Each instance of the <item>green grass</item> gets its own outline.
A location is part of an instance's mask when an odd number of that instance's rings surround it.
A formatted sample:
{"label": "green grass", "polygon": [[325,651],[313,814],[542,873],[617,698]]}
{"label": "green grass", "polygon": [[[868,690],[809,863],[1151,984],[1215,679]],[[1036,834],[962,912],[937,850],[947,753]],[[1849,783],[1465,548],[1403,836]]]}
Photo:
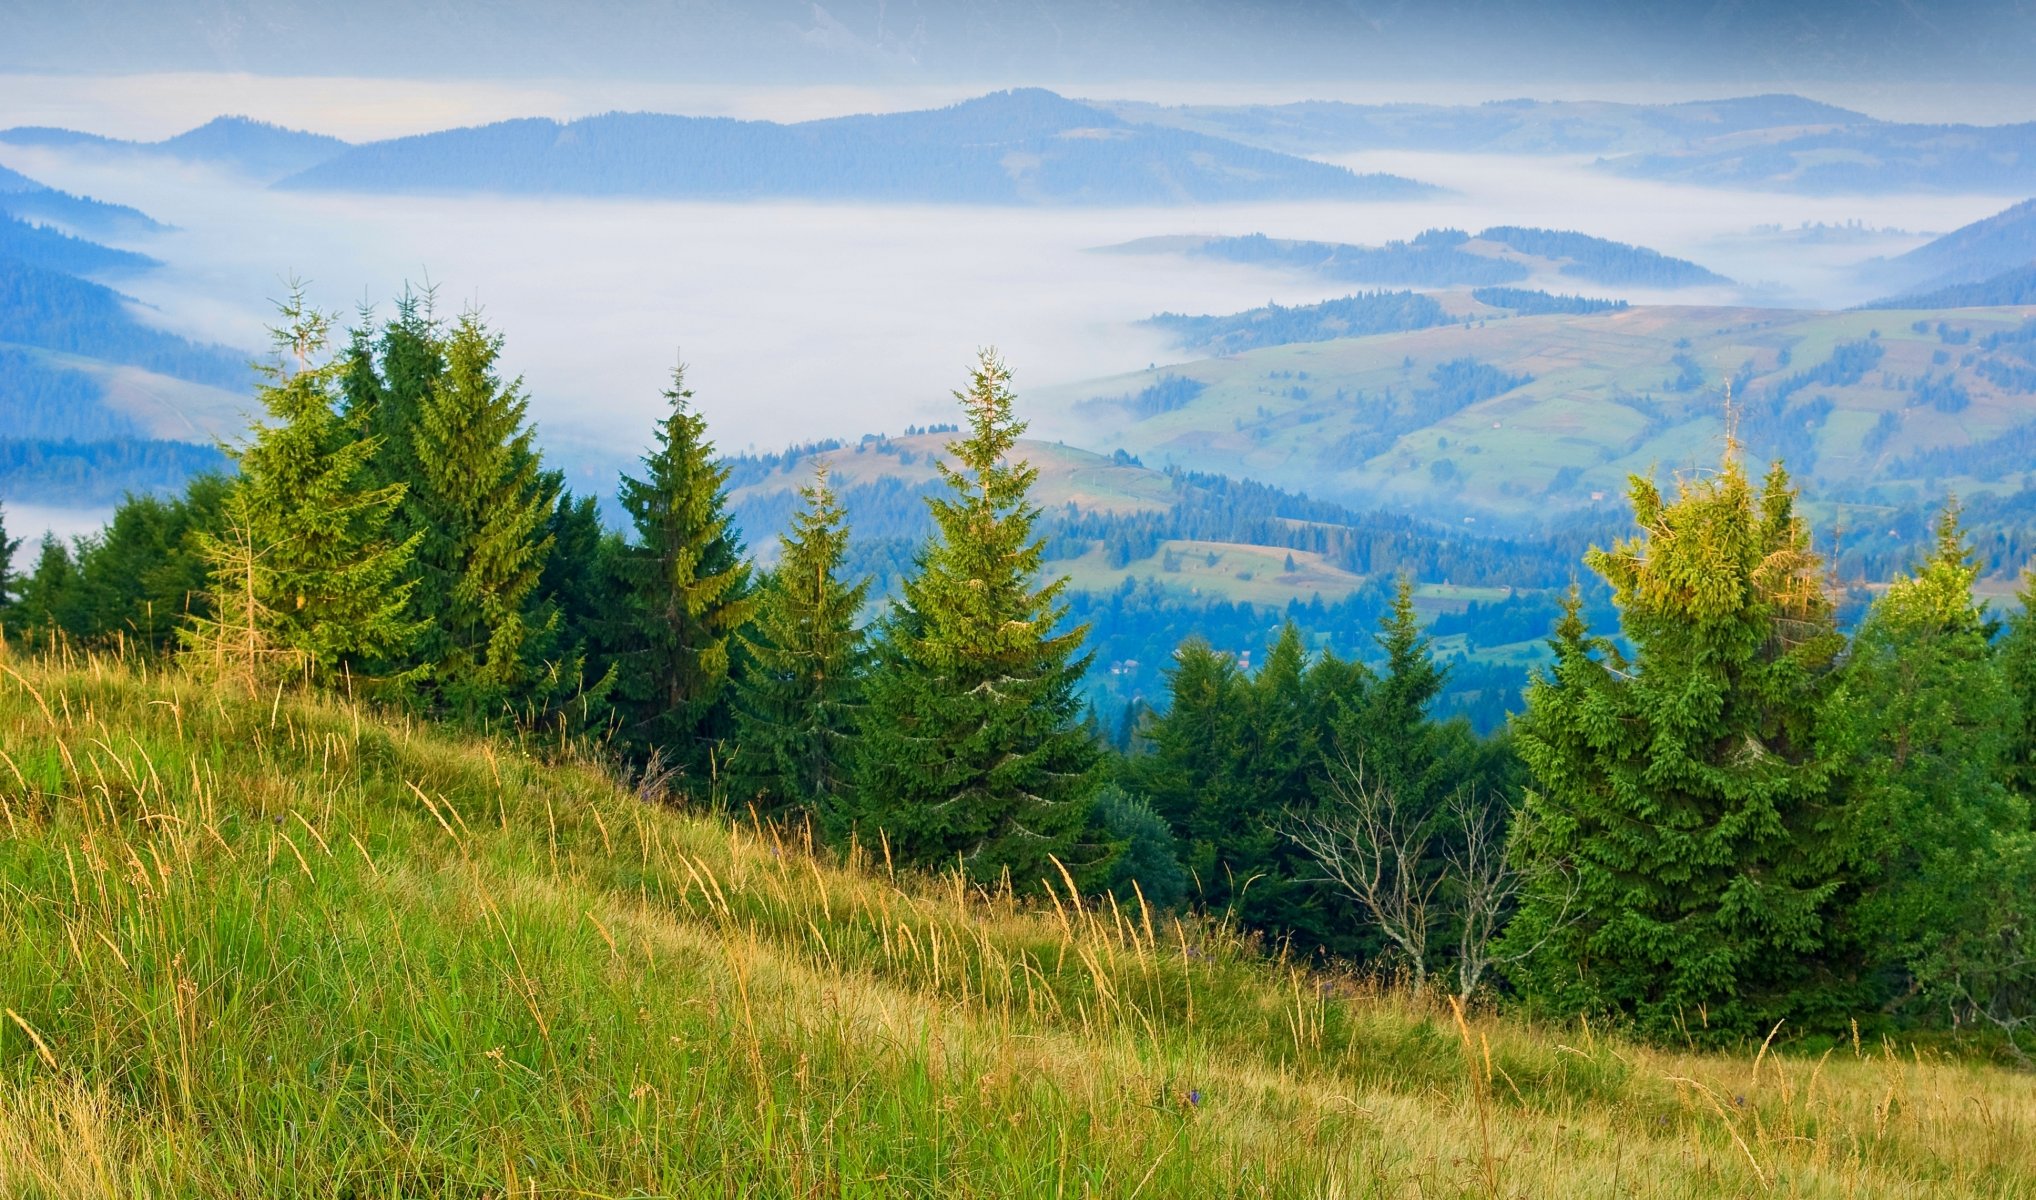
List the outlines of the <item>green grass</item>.
{"label": "green grass", "polygon": [[[1818,460],[1800,475],[1813,485],[1934,484],[1973,494],[1991,485],[1976,479],[1925,480],[1891,475],[1893,462],[1915,450],[1983,441],[2030,419],[2030,398],[2003,392],[1963,361],[1987,332],[2015,327],[2035,309],[1977,309],[1940,312],[1822,312],[1679,306],[1644,306],[1600,315],[1503,318],[1476,324],[1262,349],[1043,391],[1034,400],[1070,407],[1091,419],[1085,439],[1194,469],[1241,475],[1331,498],[1407,504],[1448,520],[1469,512],[1528,516],[1587,503],[1591,491],[1622,495],[1627,475],[1714,461],[1722,442],[1724,380],[1750,362],[1757,394],[1828,359],[1836,345],[1878,333],[1886,356],[1861,382],[1846,387],[1808,386],[1795,399],[1829,394],[1836,408],[1817,438]],[[1359,458],[1335,449],[1346,435],[1369,427],[1356,393],[1406,395],[1426,385],[1433,366],[1465,355],[1534,379],[1528,385],[1418,426],[1382,452]],[[1971,407],[1955,415],[1911,407],[1899,438],[1881,450],[1864,453],[1860,441],[1884,411],[1903,409],[1912,397],[1895,384],[1927,374],[1953,375],[1971,394]],[[1087,399],[1135,393],[1167,373],[1190,377],[1208,386],[1183,408],[1142,419]],[[1704,386],[1682,394],[1666,390],[1680,343],[1705,371]],[[1945,347],[1934,333],[1910,329],[1918,318],[1974,330],[1974,344]],[[1652,395],[1660,421],[1620,400]],[[1581,476],[1551,492],[1565,467]],[[1443,458],[1455,472],[1430,474]]]}
{"label": "green grass", "polygon": [[1646,1048],[1597,1031],[1472,1013],[1267,961],[1220,926],[1056,894],[1036,904],[885,871],[880,852],[840,864],[781,835],[639,800],[599,769],[287,692],[248,697],[120,664],[15,662],[0,674],[0,1188],[5,1196],[661,1196],[2020,1197],[2036,1193],[2036,1094],[2027,1076],[1920,1052],[1847,1044],[1814,1058],[1785,1052],[1714,1055]]}

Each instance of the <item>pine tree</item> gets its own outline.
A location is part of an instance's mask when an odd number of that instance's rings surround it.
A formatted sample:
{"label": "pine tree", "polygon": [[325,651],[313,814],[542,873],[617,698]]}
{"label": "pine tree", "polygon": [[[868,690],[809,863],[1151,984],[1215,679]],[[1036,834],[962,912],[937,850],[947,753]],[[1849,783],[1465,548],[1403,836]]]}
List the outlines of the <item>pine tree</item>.
{"label": "pine tree", "polygon": [[738,749],[734,759],[736,801],[755,805],[765,816],[815,815],[828,827],[840,823],[852,785],[851,748],[859,699],[865,640],[855,621],[871,586],[866,578],[849,586],[840,578],[849,536],[844,511],[828,483],[824,464],[811,484],[799,489],[803,504],[788,533],[780,536],[780,562],[761,587],[754,623],[741,636],[748,655],[736,686],[735,709]]}
{"label": "pine tree", "polygon": [[1966,546],[1955,505],[1945,509],[1932,556],[1876,600],[1854,638],[1841,689],[1834,699],[1835,735],[1845,746],[1853,789],[1854,842],[1864,889],[1851,914],[1853,933],[1876,961],[1898,973],[1875,999],[1878,1007],[1899,1002],[1916,990],[1932,1000],[1959,968],[1946,952],[1964,942],[1956,933],[1981,927],[1999,893],[2002,840],[2027,831],[2028,805],[2004,786],[2005,760],[2019,713],[1990,643],[1994,625],[1971,592],[1980,572]]}
{"label": "pine tree", "polygon": [[13,557],[22,544],[21,538],[9,539],[6,531],[4,506],[0,506],[0,636],[4,636],[5,627],[10,623],[22,580],[15,569]]}
{"label": "pine tree", "polygon": [[209,568],[210,588],[205,614],[192,616],[179,631],[184,665],[213,682],[254,694],[270,682],[300,676],[309,664],[303,652],[277,643],[278,614],[263,599],[277,590],[268,558],[275,545],[258,543],[254,531],[258,518],[246,488],[235,487],[226,498],[219,529],[202,531],[195,540]]}
{"label": "pine tree", "polygon": [[54,535],[46,533],[39,545],[35,569],[24,581],[16,609],[23,631],[32,641],[50,645],[61,640],[86,636],[83,585],[72,548]]}
{"label": "pine tree", "polygon": [[405,536],[423,528],[427,517],[420,511],[423,470],[418,455],[418,430],[424,409],[447,370],[444,329],[435,312],[435,289],[414,292],[408,289],[395,301],[396,315],[377,332],[373,328],[373,311],[363,308],[350,338],[339,380],[344,413],[362,438],[370,439],[376,447],[372,462],[377,483],[406,485],[406,493],[397,510],[393,531]]}
{"label": "pine tree", "polygon": [[412,510],[419,525],[419,581],[413,613],[426,624],[417,649],[421,685],[434,706],[472,718],[487,718],[528,703],[555,681],[541,656],[555,621],[539,611],[537,588],[552,542],[545,525],[555,503],[533,446],[520,381],[502,381],[496,372],[503,340],[488,331],[476,313],[460,317],[443,343],[444,371],[431,381],[417,414],[414,438],[416,465]]}
{"label": "pine tree", "polygon": [[703,417],[693,408],[680,366],[664,396],[671,409],[656,429],[656,448],[644,458],[644,478],[623,477],[620,498],[633,523],[636,539],[621,550],[616,565],[620,606],[608,640],[617,672],[614,694],[624,743],[641,757],[657,752],[665,764],[685,770],[690,786],[699,792],[717,781],[723,759],[722,743],[730,734],[729,688],[738,632],[756,608],[743,547],[726,508],[727,469],[716,462]]}
{"label": "pine tree", "polygon": [[1997,648],[1999,665],[2005,681],[2017,704],[2017,719],[2011,727],[2004,768],[2006,781],[2011,790],[2036,804],[2036,569],[2032,569],[2019,596],[2020,607],[2008,620]]}
{"label": "pine tree", "polygon": [[380,662],[403,657],[419,634],[418,624],[405,616],[412,585],[407,576],[417,539],[391,541],[387,527],[404,490],[401,484],[372,485],[369,465],[376,443],[358,438],[336,410],[336,385],[343,361],[314,366],[312,360],[324,348],[330,319],[308,307],[298,290],[280,305],[283,324],[274,331],[279,348],[295,361],[273,368],[259,394],[270,421],[256,424],[250,442],[238,452],[237,511],[247,523],[245,535],[259,564],[257,597],[272,626],[263,633],[278,646],[301,657],[315,681],[329,683],[369,661]]}
{"label": "pine tree", "polygon": [[1059,875],[1051,860],[1101,871],[1107,857],[1080,846],[1097,784],[1098,750],[1082,729],[1078,684],[1089,660],[1081,649],[1086,627],[1055,632],[1065,615],[1065,578],[1039,584],[1044,545],[1033,534],[1038,511],[1029,498],[1037,469],[1011,456],[1024,425],[1014,417],[1009,371],[993,352],[982,353],[966,393],[955,393],[966,410],[968,433],[947,447],[955,462],[938,464],[948,492],[928,500],[936,530],[892,610],[879,624],[858,768],[857,825],[865,840],[885,839],[895,862],[932,869],[960,863],[977,881],[1009,880],[1028,891]]}
{"label": "pine tree", "polygon": [[1634,477],[1630,490],[1641,535],[1586,558],[1611,585],[1633,657],[1586,630],[1574,591],[1554,639],[1555,663],[1535,677],[1515,727],[1518,749],[1534,775],[1515,849],[1533,881],[1506,938],[1515,982],[1534,1000],[1560,1013],[1616,1011],[1652,1030],[1741,1035],[1785,1017],[1837,1019],[1828,1007],[1855,999],[1824,976],[1835,953],[1828,931],[1850,854],[1820,722],[1841,642],[1787,475],[1777,462],[1758,492],[1742,471],[1733,445],[1716,474],[1683,482],[1672,504],[1648,481]]}

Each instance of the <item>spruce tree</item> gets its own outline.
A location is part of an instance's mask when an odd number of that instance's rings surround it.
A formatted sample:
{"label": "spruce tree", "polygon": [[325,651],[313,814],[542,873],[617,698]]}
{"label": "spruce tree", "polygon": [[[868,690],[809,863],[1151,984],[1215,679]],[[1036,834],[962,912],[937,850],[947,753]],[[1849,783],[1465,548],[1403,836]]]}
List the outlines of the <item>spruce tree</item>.
{"label": "spruce tree", "polygon": [[376,443],[360,439],[336,410],[338,377],[345,362],[312,363],[325,347],[330,318],[309,308],[299,290],[281,304],[282,325],[274,331],[279,349],[291,360],[272,368],[258,395],[270,419],[255,426],[250,440],[238,453],[237,503],[259,566],[258,600],[273,624],[264,634],[276,645],[301,657],[315,681],[329,683],[369,661],[382,662],[403,657],[419,634],[418,625],[405,615],[412,585],[407,576],[418,539],[390,540],[387,526],[404,489],[401,484],[373,485],[368,467]]}
{"label": "spruce tree", "polygon": [[1971,592],[1980,572],[1967,549],[1955,505],[1945,509],[1932,556],[1875,601],[1853,639],[1840,690],[1834,700],[1834,735],[1845,748],[1853,791],[1853,841],[1862,888],[1851,913],[1851,932],[1881,970],[1876,1008],[1897,1004],[1917,993],[1936,1001],[1960,967],[1946,952],[1966,942],[1958,933],[1981,929],[2000,893],[2004,841],[2027,830],[2027,804],[2004,786],[2004,762],[2019,713],[1990,643],[1994,625]]}
{"label": "spruce tree", "polygon": [[13,557],[23,543],[20,538],[9,539],[6,529],[4,505],[0,505],[0,634],[4,634],[5,626],[10,623],[13,613],[14,602],[18,597],[21,579],[15,568]]}
{"label": "spruce tree", "polygon": [[69,546],[53,534],[45,534],[39,545],[35,568],[23,582],[15,609],[23,631],[33,639],[49,644],[63,638],[80,636],[83,623],[83,594],[76,560]]}
{"label": "spruce tree", "polygon": [[550,681],[541,653],[552,624],[539,609],[537,588],[552,542],[545,526],[555,503],[533,446],[520,380],[503,381],[496,372],[503,340],[488,331],[476,313],[459,318],[443,343],[444,370],[431,381],[416,418],[414,441],[416,468],[412,509],[422,534],[417,556],[420,569],[414,614],[426,625],[417,650],[420,684],[433,706],[472,718],[488,718],[526,703]]}
{"label": "spruce tree", "polygon": [[620,497],[636,535],[616,556],[618,611],[606,641],[616,669],[614,693],[624,745],[640,757],[656,752],[664,763],[684,770],[688,787],[701,793],[718,780],[731,724],[728,693],[738,630],[751,618],[755,605],[744,548],[726,508],[727,469],[716,462],[703,417],[694,409],[682,366],[674,370],[670,388],[663,393],[670,410],[657,427],[655,449],[644,458],[644,478],[623,477]]}
{"label": "spruce tree", "polygon": [[1825,971],[1838,953],[1828,933],[1850,856],[1821,719],[1841,641],[1788,477],[1778,462],[1758,490],[1743,472],[1733,445],[1717,473],[1684,481],[1672,504],[1648,481],[1634,477],[1630,490],[1640,535],[1585,559],[1611,585],[1632,656],[1586,629],[1574,591],[1553,642],[1555,664],[1536,675],[1515,728],[1518,750],[1533,774],[1515,847],[1531,884],[1505,939],[1515,981],[1528,996],[1552,1012],[1622,1012],[1650,1031],[1744,1035],[1784,1018],[1834,1019],[1854,997],[1830,984]]}
{"label": "spruce tree", "polygon": [[867,578],[848,585],[840,576],[849,536],[845,515],[821,466],[813,482],[799,490],[803,505],[780,540],[781,558],[761,588],[754,623],[742,636],[748,655],[736,685],[735,799],[775,818],[804,813],[822,818],[823,826],[837,825],[846,815],[842,803],[852,790],[851,748],[860,689],[864,638],[855,621],[870,588]]}
{"label": "spruce tree", "polygon": [[932,869],[960,864],[973,878],[1030,890],[1059,875],[1052,861],[1103,870],[1106,857],[1081,846],[1098,780],[1099,750],[1083,730],[1078,684],[1089,660],[1082,650],[1086,627],[1055,631],[1065,616],[1065,578],[1039,583],[1044,545],[1033,533],[1039,511],[1029,498],[1037,469],[1012,455],[1024,426],[1014,415],[1009,371],[992,351],[983,352],[962,394],[968,432],[947,447],[954,461],[938,464],[947,493],[928,499],[936,530],[890,613],[879,623],[857,772],[857,826],[867,842],[884,837],[895,862]]}
{"label": "spruce tree", "polygon": [[2018,609],[2009,619],[1996,651],[2004,680],[2016,702],[2017,714],[2005,753],[2004,773],[2010,790],[2036,803],[2036,568],[2026,575]]}

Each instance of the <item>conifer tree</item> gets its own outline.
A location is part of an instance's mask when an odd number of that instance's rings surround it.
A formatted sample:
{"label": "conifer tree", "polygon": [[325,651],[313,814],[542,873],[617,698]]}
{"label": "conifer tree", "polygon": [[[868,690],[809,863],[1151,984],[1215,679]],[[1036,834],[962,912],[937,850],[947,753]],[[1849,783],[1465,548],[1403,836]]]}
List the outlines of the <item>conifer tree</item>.
{"label": "conifer tree", "polygon": [[1862,887],[1851,914],[1852,932],[1874,961],[1897,973],[1874,998],[1878,1007],[1898,1003],[1917,992],[1934,1001],[1961,965],[1946,952],[1965,943],[1958,933],[1981,928],[1999,896],[2004,842],[2027,830],[2028,805],[2005,788],[2003,766],[2017,718],[2017,706],[1990,645],[1993,623],[1971,593],[1980,569],[1973,563],[1952,504],[1940,520],[1934,552],[1913,574],[1897,581],[1875,602],[1855,635],[1839,693],[1834,697],[1835,737],[1843,739],[1853,791],[1853,841]]}
{"label": "conifer tree", "polygon": [[377,482],[405,484],[407,491],[397,510],[394,529],[406,536],[423,528],[425,517],[420,510],[422,469],[418,454],[418,430],[424,409],[446,371],[445,332],[435,310],[435,288],[417,292],[407,288],[395,303],[395,316],[376,333],[371,310],[364,308],[351,334],[340,375],[343,411],[361,436],[374,442],[373,466]]}
{"label": "conifer tree", "polygon": [[[279,349],[292,360],[269,370],[269,380],[258,393],[270,419],[255,426],[250,442],[239,451],[235,509],[245,521],[259,605],[272,624],[264,633],[274,644],[301,657],[315,681],[330,682],[362,662],[400,658],[417,638],[418,626],[405,616],[412,584],[406,579],[417,538],[394,542],[387,535],[391,516],[404,491],[401,484],[372,485],[369,464],[376,443],[360,439],[336,411],[336,383],[342,362],[312,363],[325,346],[330,318],[309,308],[298,290],[281,304],[282,325],[274,331]],[[237,591],[244,581],[235,579],[227,586]]]}
{"label": "conifer tree", "polygon": [[670,388],[663,393],[671,409],[656,429],[656,447],[644,459],[644,478],[623,477],[620,498],[637,536],[617,554],[618,616],[607,639],[616,669],[614,693],[624,743],[640,756],[658,752],[665,764],[682,768],[695,791],[717,781],[731,724],[728,694],[738,632],[756,608],[743,546],[726,508],[727,469],[716,462],[703,417],[693,408],[682,365],[674,370]]}
{"label": "conifer tree", "polygon": [[866,840],[886,839],[895,862],[936,869],[959,863],[974,878],[1030,890],[1059,875],[1051,860],[1101,870],[1106,856],[1085,851],[1080,844],[1098,782],[1099,751],[1084,731],[1077,687],[1089,660],[1081,651],[1086,627],[1055,632],[1065,615],[1065,578],[1039,583],[1044,544],[1033,535],[1038,510],[1029,497],[1037,469],[1011,456],[1024,426],[1014,415],[1009,371],[992,351],[984,351],[965,393],[955,393],[966,411],[967,433],[948,445],[955,462],[939,464],[947,492],[928,500],[936,530],[891,612],[880,622],[858,764],[857,825]]}
{"label": "conifer tree", "polygon": [[82,620],[82,590],[76,560],[69,546],[53,534],[46,533],[39,545],[35,568],[23,582],[16,609],[23,631],[47,643],[66,636],[79,636]]}
{"label": "conifer tree", "polygon": [[10,621],[19,590],[21,579],[14,566],[13,557],[23,543],[20,538],[9,539],[6,531],[4,506],[0,506],[0,632],[4,632],[4,628]]}
{"label": "conifer tree", "polygon": [[541,656],[554,619],[539,611],[537,588],[552,541],[545,526],[555,503],[534,448],[520,381],[502,381],[496,371],[503,339],[487,330],[477,313],[464,314],[443,343],[444,371],[431,381],[416,418],[414,507],[421,533],[416,614],[426,625],[418,646],[422,688],[439,708],[481,719],[525,701],[546,685],[549,674]]}
{"label": "conifer tree", "polygon": [[1531,882],[1506,939],[1515,983],[1556,1013],[1619,1011],[1653,1031],[1742,1035],[1782,1018],[1827,1017],[1854,999],[1825,977],[1836,949],[1827,934],[1850,855],[1820,723],[1841,641],[1787,474],[1778,462],[1757,491],[1742,470],[1733,444],[1716,474],[1684,481],[1672,504],[1648,481],[1634,477],[1630,489],[1640,535],[1586,559],[1611,585],[1633,657],[1586,629],[1574,591],[1553,642],[1555,663],[1535,677],[1515,726],[1517,746],[1533,775],[1515,848]]}
{"label": "conifer tree", "polygon": [[1996,651],[2003,677],[2016,703],[2017,719],[2011,727],[2009,743],[2005,751],[2005,777],[2011,790],[2036,804],[2036,568],[2026,575],[2018,609],[2009,619]]}
{"label": "conifer tree", "polygon": [[799,493],[803,503],[788,533],[780,536],[781,557],[761,588],[754,623],[741,635],[748,657],[736,684],[735,708],[738,750],[734,758],[737,802],[755,804],[766,816],[781,817],[804,811],[836,825],[852,786],[851,744],[859,701],[864,638],[855,621],[870,588],[867,578],[850,585],[840,577],[849,536],[844,510],[829,485],[824,464]]}

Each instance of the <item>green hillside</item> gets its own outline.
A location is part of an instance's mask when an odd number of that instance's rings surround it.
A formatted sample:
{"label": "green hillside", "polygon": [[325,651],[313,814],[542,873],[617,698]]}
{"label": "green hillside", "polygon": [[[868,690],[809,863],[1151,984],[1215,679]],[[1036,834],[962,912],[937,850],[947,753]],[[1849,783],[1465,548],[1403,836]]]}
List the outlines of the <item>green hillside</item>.
{"label": "green hillside", "polygon": [[1057,895],[1029,906],[950,882],[887,876],[878,851],[847,867],[810,855],[795,838],[647,802],[594,768],[286,692],[248,697],[105,662],[14,663],[0,679],[0,1196],[997,1196],[2027,1196],[2036,1186],[2036,1102],[2025,1076],[1888,1044],[1706,1055],[1644,1048],[1598,1030],[1494,1019],[1283,967],[1206,923]]}
{"label": "green hillside", "polygon": [[[1273,347],[1164,367],[1060,390],[1054,398],[1089,418],[1091,444],[1120,445],[1150,461],[1236,474],[1351,502],[1387,502],[1454,522],[1484,516],[1540,516],[1616,504],[1627,474],[1712,457],[1724,428],[1723,390],[1731,382],[1742,440],[1756,456],[1783,455],[1811,499],[1895,506],[1952,489],[1971,497],[2025,488],[2029,458],[2019,449],[2036,414],[2036,308],[1826,313],[1733,308],[1639,307],[1597,314],[1499,317],[1413,331]],[[1163,382],[1180,401],[1158,412],[1123,401]]]}

